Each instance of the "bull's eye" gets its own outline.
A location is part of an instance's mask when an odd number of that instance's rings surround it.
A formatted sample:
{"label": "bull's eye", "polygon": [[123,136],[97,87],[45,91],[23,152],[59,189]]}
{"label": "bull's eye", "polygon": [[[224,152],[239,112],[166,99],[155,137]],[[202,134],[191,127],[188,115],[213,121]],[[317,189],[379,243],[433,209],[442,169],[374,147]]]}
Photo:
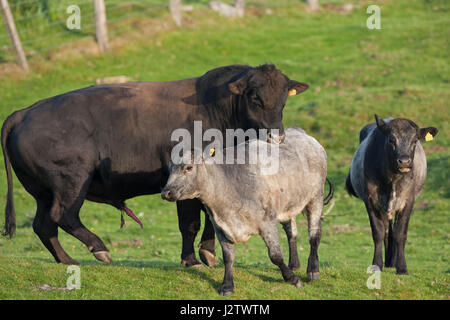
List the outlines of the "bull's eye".
{"label": "bull's eye", "polygon": [[263,106],[262,102],[258,95],[254,92],[253,92],[251,96],[251,101],[254,106],[261,107]]}
{"label": "bull's eye", "polygon": [[191,172],[193,168],[193,166],[191,165],[186,165],[184,169],[185,172]]}

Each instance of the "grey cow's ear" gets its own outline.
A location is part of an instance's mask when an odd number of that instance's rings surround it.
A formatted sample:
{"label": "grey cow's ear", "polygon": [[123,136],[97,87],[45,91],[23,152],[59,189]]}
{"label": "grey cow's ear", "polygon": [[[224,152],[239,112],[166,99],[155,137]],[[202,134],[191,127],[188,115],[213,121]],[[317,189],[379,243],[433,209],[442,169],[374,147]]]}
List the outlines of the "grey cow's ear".
{"label": "grey cow's ear", "polygon": [[378,127],[382,127],[386,124],[385,123],[383,119],[378,117],[376,113],[375,115],[374,113],[375,121]]}
{"label": "grey cow's ear", "polygon": [[290,97],[291,96],[296,95],[305,91],[309,88],[309,85],[305,83],[300,82],[293,80],[289,80],[289,89],[288,93]]}
{"label": "grey cow's ear", "polygon": [[243,94],[243,93],[247,87],[248,83],[248,77],[246,73],[245,75],[244,75],[238,79],[228,84],[228,87],[230,91],[234,94],[239,95]]}
{"label": "grey cow's ear", "polygon": [[387,133],[386,130],[386,125],[385,121],[381,118],[378,117],[377,114],[374,114],[376,124],[379,129],[385,134]]}
{"label": "grey cow's ear", "polygon": [[425,128],[421,128],[419,131],[419,138],[420,140],[431,141],[437,135],[438,131],[438,129],[434,127],[429,127]]}

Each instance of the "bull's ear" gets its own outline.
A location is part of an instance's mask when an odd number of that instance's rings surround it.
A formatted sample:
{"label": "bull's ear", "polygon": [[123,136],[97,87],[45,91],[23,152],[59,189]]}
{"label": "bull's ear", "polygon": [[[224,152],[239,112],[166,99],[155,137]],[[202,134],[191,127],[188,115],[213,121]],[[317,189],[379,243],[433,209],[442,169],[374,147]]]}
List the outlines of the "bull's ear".
{"label": "bull's ear", "polygon": [[293,80],[289,80],[289,90],[288,92],[289,96],[297,95],[298,94],[303,92],[309,88],[309,85],[305,83],[300,82]]}
{"label": "bull's ear", "polygon": [[433,140],[433,138],[437,135],[438,131],[438,129],[434,127],[429,127],[425,128],[421,128],[419,131],[419,139],[422,140],[428,141]]}
{"label": "bull's ear", "polygon": [[234,94],[239,95],[243,94],[244,91],[247,87],[247,76],[245,75],[227,85],[230,91]]}

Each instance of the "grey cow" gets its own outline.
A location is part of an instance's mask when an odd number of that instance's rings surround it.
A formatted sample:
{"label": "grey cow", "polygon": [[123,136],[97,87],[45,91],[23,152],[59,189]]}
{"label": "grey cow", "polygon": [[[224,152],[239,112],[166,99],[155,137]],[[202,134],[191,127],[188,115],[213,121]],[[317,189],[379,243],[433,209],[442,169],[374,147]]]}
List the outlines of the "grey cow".
{"label": "grey cow", "polygon": [[[296,239],[297,233],[295,216],[305,209],[308,221],[309,241],[311,247],[307,270],[308,280],[317,280],[319,276],[318,249],[321,236],[321,218],[323,206],[332,196],[332,186],[330,182],[330,192],[324,202],[324,185],[327,174],[327,158],[325,150],[316,140],[297,127],[285,130],[286,135],[284,143],[278,146],[259,140],[253,140],[236,146],[237,155],[245,149],[247,161],[252,150],[263,148],[278,148],[278,171],[274,174],[264,174],[263,161],[259,161],[254,164],[223,164],[207,163],[204,157],[192,165],[193,156],[189,164],[170,165],[170,176],[166,185],[162,191],[162,198],[171,201],[198,198],[205,204],[223,251],[225,270],[224,280],[219,292],[222,295],[232,294],[234,287],[232,269],[234,258],[234,243],[248,240],[251,235],[259,234],[266,243],[271,261],[280,268],[285,281],[300,288],[302,282],[293,272],[299,265],[296,249]],[[277,222],[281,222],[288,236],[290,257],[289,267],[285,265],[279,243]],[[225,148],[222,153],[236,152],[234,148]]]}
{"label": "grey cow", "polygon": [[[383,120],[375,115],[376,122],[367,125],[360,131],[360,144],[354,155],[346,182],[346,188],[348,192],[364,201],[369,217],[375,249],[372,264],[382,269],[383,262],[382,255],[382,244],[384,240],[385,250],[385,267],[395,267],[398,274],[408,274],[404,252],[407,235],[408,224],[415,201],[422,191],[425,182],[427,171],[426,157],[419,140],[431,140],[439,132],[435,127],[420,128],[412,121],[408,119],[396,119],[388,118]],[[393,225],[393,216],[396,220]]]}

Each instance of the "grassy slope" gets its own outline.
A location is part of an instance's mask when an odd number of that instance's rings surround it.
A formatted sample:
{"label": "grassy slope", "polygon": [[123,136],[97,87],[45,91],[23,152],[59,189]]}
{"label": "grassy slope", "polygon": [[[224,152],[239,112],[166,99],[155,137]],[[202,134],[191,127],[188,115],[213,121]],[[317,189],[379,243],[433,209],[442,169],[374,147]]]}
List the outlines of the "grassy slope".
{"label": "grassy slope", "polygon": [[[273,15],[248,15],[244,20],[229,20],[210,13],[194,13],[189,27],[151,36],[108,55],[67,60],[43,61],[34,58],[34,74],[0,78],[0,120],[15,110],[27,106],[40,99],[91,84],[98,77],[125,74],[140,80],[168,80],[199,75],[214,67],[234,63],[259,64],[271,61],[292,78],[310,83],[312,88],[300,96],[290,98],[285,110],[284,119],[285,126],[301,126],[317,138],[326,148],[329,156],[329,175],[336,184],[336,205],[323,224],[323,234],[319,252],[321,275],[319,282],[307,283],[300,290],[283,283],[281,275],[268,259],[265,246],[259,237],[252,237],[248,243],[236,245],[234,299],[449,299],[448,259],[449,245],[449,140],[448,136],[449,64],[448,4],[444,1],[402,1],[380,2],[382,17],[382,31],[369,31],[365,26],[365,5],[346,16],[328,9],[316,14],[306,14],[302,5],[273,10]],[[109,206],[86,202],[80,214],[84,223],[102,238],[112,253],[115,263],[111,266],[100,265],[78,240],[60,232],[60,239],[67,252],[81,263],[82,289],[70,292],[36,290],[42,283],[63,288],[67,279],[66,266],[56,265],[31,228],[36,204],[15,179],[15,199],[18,227],[14,240],[0,239],[0,299],[24,298],[169,299],[220,299],[216,293],[223,276],[223,265],[216,268],[188,269],[179,267],[180,239],[174,205],[161,201],[158,195],[135,198],[126,202],[136,213],[143,212],[144,231],[128,218],[126,228],[120,230],[119,212]],[[435,141],[425,144],[429,167],[428,181],[410,223],[406,253],[410,277],[398,277],[391,268],[382,273],[382,290],[366,289],[366,269],[372,260],[373,248],[367,215],[361,201],[346,196],[343,186],[351,157],[357,145],[358,132],[365,122],[372,121],[374,111],[382,116],[407,117],[424,126],[434,125],[441,130]],[[298,216],[301,269],[296,273],[304,279],[309,248],[304,216]],[[6,184],[3,166],[0,170],[0,208],[5,206]],[[284,252],[287,252],[286,237],[280,232]],[[134,246],[129,240],[141,240]],[[220,246],[215,248],[221,258]]]}

